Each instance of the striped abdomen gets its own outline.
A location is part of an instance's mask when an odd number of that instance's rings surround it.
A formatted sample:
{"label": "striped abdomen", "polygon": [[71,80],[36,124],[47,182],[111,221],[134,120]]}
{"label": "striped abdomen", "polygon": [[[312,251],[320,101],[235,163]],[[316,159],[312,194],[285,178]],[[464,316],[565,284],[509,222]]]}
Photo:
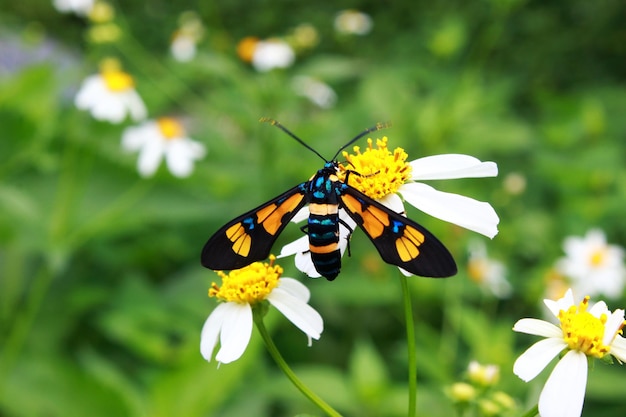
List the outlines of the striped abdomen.
{"label": "striped abdomen", "polygon": [[339,226],[338,205],[334,204],[321,204],[311,203],[309,206],[308,232],[311,258],[317,272],[329,280],[333,280],[339,274],[341,267],[341,254],[339,248]]}

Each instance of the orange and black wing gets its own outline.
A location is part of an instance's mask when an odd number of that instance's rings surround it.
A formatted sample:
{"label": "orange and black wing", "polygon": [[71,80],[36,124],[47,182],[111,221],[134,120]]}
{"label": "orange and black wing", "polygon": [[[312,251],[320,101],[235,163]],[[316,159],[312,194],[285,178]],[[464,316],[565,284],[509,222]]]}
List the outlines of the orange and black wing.
{"label": "orange and black wing", "polygon": [[302,183],[296,187],[229,222],[214,234],[205,244],[201,254],[201,262],[204,267],[215,270],[229,270],[238,269],[257,261],[267,259],[273,244],[278,236],[298,211],[304,206],[306,202]]}
{"label": "orange and black wing", "polygon": [[422,226],[384,206],[355,189],[348,186],[340,197],[340,204],[371,240],[385,262],[395,265],[413,274],[426,277],[447,277],[456,274],[457,268],[455,261],[447,249],[438,239]]}

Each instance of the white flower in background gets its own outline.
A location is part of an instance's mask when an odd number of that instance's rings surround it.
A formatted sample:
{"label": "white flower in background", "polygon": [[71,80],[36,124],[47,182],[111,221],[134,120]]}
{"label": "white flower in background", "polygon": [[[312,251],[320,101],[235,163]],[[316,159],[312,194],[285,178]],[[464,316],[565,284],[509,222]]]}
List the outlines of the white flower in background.
{"label": "white flower in background", "polygon": [[483,288],[489,291],[498,298],[508,298],[512,292],[512,287],[506,278],[506,268],[503,263],[488,257],[486,246],[482,241],[472,241],[470,245],[467,269],[469,277]]}
{"label": "white flower in background", "polygon": [[269,39],[257,42],[253,52],[251,62],[254,68],[260,72],[266,72],[276,68],[286,68],[292,65],[295,60],[295,53],[289,44],[279,39]]}
{"label": "white flower in background", "polygon": [[251,64],[258,72],[266,72],[276,68],[286,68],[292,65],[295,60],[295,53],[292,47],[286,42],[280,39],[274,38],[263,40],[258,39],[260,38],[250,36],[243,39],[237,44],[237,53],[241,60]]}
{"label": "white flower in background", "polygon": [[571,236],[566,238],[563,246],[566,256],[558,261],[556,267],[559,272],[571,279],[573,288],[580,293],[588,294],[592,296],[602,294],[611,298],[619,298],[622,294],[626,278],[626,270],[624,264],[624,251],[620,246],[607,244],[605,233],[598,229],[589,230],[584,238]]}
{"label": "white flower in background", "polygon": [[95,0],[53,0],[53,4],[56,9],[60,12],[67,13],[72,12],[78,15],[85,16],[90,13],[94,6]]}
{"label": "white flower in background", "polygon": [[180,62],[186,62],[190,61],[195,57],[198,43],[202,38],[204,34],[204,27],[198,15],[193,12],[183,12],[179,19],[180,25],[179,29],[173,34],[170,46],[170,51],[175,59]]}
{"label": "white flower in background", "polygon": [[135,122],[146,118],[147,111],[144,103],[134,88],[134,79],[128,74],[115,68],[105,68],[101,73],[90,76],[83,82],[75,98],[75,105],[82,110],[88,110],[95,119],[117,123],[123,122],[128,113]]}
{"label": "white flower in background", "polygon": [[560,352],[566,352],[558,362],[549,377],[540,395],[539,402],[539,414],[543,417],[579,417],[582,412],[588,372],[588,358],[603,358],[609,354],[622,362],[626,361],[626,340],[621,336],[624,323],[624,310],[620,309],[611,312],[602,300],[589,308],[589,296],[585,297],[580,304],[576,306],[571,289],[558,301],[543,300],[549,310],[559,321],[558,325],[542,320],[529,318],[520,319],[514,326],[512,330],[546,338],[535,343],[518,358],[514,365],[514,373],[523,380],[527,382],[535,378]]}
{"label": "white flower in background", "polygon": [[197,49],[197,39],[189,34],[183,31],[178,31],[174,33],[170,47],[170,51],[172,55],[177,61],[182,62],[186,62],[191,61],[195,57]]}
{"label": "white flower in background", "polygon": [[480,386],[486,387],[490,386],[494,386],[498,382],[500,375],[500,371],[499,366],[492,364],[483,365],[478,362],[474,360],[469,363],[467,372],[469,381]]}
{"label": "white flower in background", "polygon": [[203,158],[206,152],[204,145],[188,138],[182,125],[176,120],[172,118],[158,118],[160,119],[147,121],[138,126],[128,128],[124,131],[122,139],[122,146],[126,151],[139,152],[137,168],[140,174],[145,177],[153,175],[164,157],[169,170],[175,177],[187,177],[192,173],[194,161]]}
{"label": "white flower in background", "polygon": [[335,29],[338,33],[352,35],[365,35],[369,33],[373,26],[373,22],[370,16],[357,10],[344,10],[337,13],[334,22]]}
{"label": "white flower in background", "polygon": [[307,335],[310,347],[312,339],[319,339],[323,329],[323,320],[317,311],[307,304],[311,294],[308,288],[295,279],[280,277],[283,271],[281,267],[273,264],[275,258],[270,256],[270,263],[255,262],[241,269],[232,271],[228,275],[218,271],[223,283],[219,288],[214,282],[208,296],[213,296],[222,301],[209,316],[202,329],[200,349],[203,357],[210,362],[219,339],[221,346],[215,358],[220,363],[229,363],[241,357],[250,340],[253,323],[253,308],[259,303],[267,301],[284,315],[297,327]]}
{"label": "white flower in background", "polygon": [[335,92],[331,87],[324,83],[311,77],[305,76],[296,76],[292,81],[292,86],[297,94],[305,97],[320,108],[327,109],[332,107],[336,104],[337,96]]}

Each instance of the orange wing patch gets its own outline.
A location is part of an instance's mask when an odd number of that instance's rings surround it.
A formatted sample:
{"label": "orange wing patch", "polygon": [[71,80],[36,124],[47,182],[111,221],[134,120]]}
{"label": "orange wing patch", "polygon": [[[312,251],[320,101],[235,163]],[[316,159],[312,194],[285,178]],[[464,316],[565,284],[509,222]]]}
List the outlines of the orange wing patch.
{"label": "orange wing patch", "polygon": [[408,262],[416,258],[420,252],[419,247],[425,240],[424,235],[413,227],[407,225],[402,236],[396,240],[396,249],[400,257],[403,262]]}
{"label": "orange wing patch", "polygon": [[282,220],[284,215],[293,211],[301,202],[303,198],[303,194],[294,194],[288,198],[283,202],[279,204],[271,204],[263,208],[256,213],[257,217],[257,222],[262,225],[267,232],[272,235],[275,235],[283,223]]}
{"label": "orange wing patch", "polygon": [[226,230],[226,235],[231,242],[233,243],[232,248],[235,253],[243,257],[247,257],[250,251],[251,245],[252,240],[249,234],[246,233],[245,229],[241,223],[237,223]]}
{"label": "orange wing patch", "polygon": [[371,205],[365,206],[354,197],[350,195],[342,195],[342,201],[348,210],[353,213],[357,214],[361,217],[363,221],[361,226],[372,238],[376,239],[382,235],[386,226],[389,226],[390,220],[386,212],[379,208]]}

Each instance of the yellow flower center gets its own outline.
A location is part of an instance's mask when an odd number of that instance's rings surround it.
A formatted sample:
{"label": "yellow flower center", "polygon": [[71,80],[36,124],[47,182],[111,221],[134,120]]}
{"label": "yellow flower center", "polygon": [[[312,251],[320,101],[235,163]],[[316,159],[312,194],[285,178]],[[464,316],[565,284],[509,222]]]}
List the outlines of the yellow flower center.
{"label": "yellow flower center", "polygon": [[258,43],[259,43],[259,39],[255,37],[250,36],[243,39],[238,43],[237,48],[237,53],[241,60],[245,62],[251,62],[256,48]]}
{"label": "yellow flower center", "polygon": [[597,248],[592,252],[590,257],[589,260],[592,266],[594,267],[598,267],[602,265],[606,259],[607,249],[607,248],[603,246]]}
{"label": "yellow flower center", "polygon": [[411,172],[411,165],[405,161],[409,155],[401,148],[396,148],[392,154],[387,147],[388,137],[376,140],[376,148],[373,148],[372,139],[368,139],[368,147],[362,154],[358,145],[353,148],[355,154],[351,155],[343,151],[343,155],[347,161],[347,166],[340,165],[339,178],[344,181],[348,172],[353,171],[348,177],[349,185],[357,189],[372,198],[379,199],[397,192],[398,188],[410,178]]}
{"label": "yellow flower center", "polygon": [[601,358],[610,351],[610,346],[603,345],[603,340],[607,316],[603,313],[599,319],[587,311],[588,304],[590,297],[586,296],[579,306],[572,306],[565,310],[560,311],[558,317],[560,321],[564,338],[570,349],[580,351],[589,356]]}
{"label": "yellow flower center", "polygon": [[275,258],[272,254],[269,263],[255,262],[241,269],[234,270],[227,274],[221,271],[216,272],[222,279],[222,283],[221,287],[213,282],[208,293],[210,297],[215,297],[223,301],[250,304],[254,304],[264,300],[278,284],[283,270],[279,265],[273,265]]}
{"label": "yellow flower center", "polygon": [[128,74],[118,69],[105,69],[101,74],[108,89],[115,92],[120,92],[134,88],[134,81],[132,77]]}
{"label": "yellow flower center", "polygon": [[467,266],[467,271],[469,276],[474,282],[479,283],[483,283],[486,279],[487,274],[489,267],[487,260],[482,258],[475,258],[469,260]]}
{"label": "yellow flower center", "polygon": [[176,119],[167,117],[159,118],[156,122],[162,134],[165,138],[169,140],[184,137],[185,131],[183,127]]}

